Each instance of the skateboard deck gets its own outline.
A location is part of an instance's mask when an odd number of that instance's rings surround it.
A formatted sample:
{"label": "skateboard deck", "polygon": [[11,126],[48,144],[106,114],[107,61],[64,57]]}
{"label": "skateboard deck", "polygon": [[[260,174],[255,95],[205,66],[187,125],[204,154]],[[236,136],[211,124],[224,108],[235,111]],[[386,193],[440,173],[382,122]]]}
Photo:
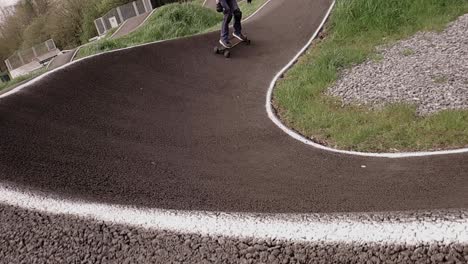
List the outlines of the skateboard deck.
{"label": "skateboard deck", "polygon": [[234,37],[231,37],[230,39],[231,43],[231,47],[230,48],[226,48],[223,46],[219,45],[214,47],[214,53],[217,54],[221,54],[225,56],[223,57],[229,58],[231,54],[230,50],[242,43],[245,43],[246,45],[250,45],[251,43],[250,39],[248,39],[244,41],[238,39]]}

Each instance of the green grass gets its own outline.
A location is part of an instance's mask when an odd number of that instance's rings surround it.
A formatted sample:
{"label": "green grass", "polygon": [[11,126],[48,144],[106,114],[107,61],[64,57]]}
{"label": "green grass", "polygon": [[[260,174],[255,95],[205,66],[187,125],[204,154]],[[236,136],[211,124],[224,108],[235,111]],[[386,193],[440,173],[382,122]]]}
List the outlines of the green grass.
{"label": "green grass", "polygon": [[180,4],[176,3],[166,5],[158,9],[148,20],[142,27],[126,36],[114,39],[105,38],[94,43],[92,43],[81,48],[76,57],[80,58],[110,50],[127,47],[159,40],[169,39],[187,36],[201,32],[210,27],[218,23],[221,18],[221,15],[209,9],[202,7],[199,4],[187,3]]}
{"label": "green grass", "polygon": [[[447,23],[468,12],[468,0],[338,0],[325,30],[326,38],[319,42],[286,74],[285,78],[278,83],[274,93],[274,104],[282,120],[306,136],[330,146],[348,150],[394,152],[398,151],[447,149],[468,146],[468,111],[445,111],[426,117],[417,116],[414,106],[401,104],[391,105],[379,110],[370,110],[364,107],[352,106],[344,106],[336,99],[328,97],[323,93],[337,78],[341,70],[364,61],[369,58],[377,61],[381,59],[376,52],[376,46],[393,42],[408,37],[418,31],[425,30],[442,30]],[[436,83],[443,80],[435,78]]]}
{"label": "green grass", "polygon": [[[82,47],[79,51],[75,59],[77,59],[111,50],[128,47],[160,40],[178,38],[215,30],[219,30],[223,15],[200,5],[204,2],[196,0],[192,3],[172,4],[165,5],[157,10],[142,27],[126,36],[114,39],[106,37],[100,40]],[[267,0],[254,0],[252,4],[247,4],[245,1],[240,3],[240,7],[243,11],[245,17],[249,16],[259,8]]]}
{"label": "green grass", "polygon": [[406,56],[410,56],[414,54],[414,50],[413,50],[409,48],[406,49],[402,51],[402,55]]}
{"label": "green grass", "polygon": [[448,79],[446,76],[440,75],[438,76],[433,76],[432,79],[434,82],[435,83],[440,84],[445,83],[449,80]]}
{"label": "green grass", "polygon": [[32,79],[46,72],[47,71],[44,66],[44,68],[39,69],[30,73],[26,75],[20,76],[11,80],[8,82],[4,83],[0,83],[0,91],[10,88],[12,88],[22,83]]}

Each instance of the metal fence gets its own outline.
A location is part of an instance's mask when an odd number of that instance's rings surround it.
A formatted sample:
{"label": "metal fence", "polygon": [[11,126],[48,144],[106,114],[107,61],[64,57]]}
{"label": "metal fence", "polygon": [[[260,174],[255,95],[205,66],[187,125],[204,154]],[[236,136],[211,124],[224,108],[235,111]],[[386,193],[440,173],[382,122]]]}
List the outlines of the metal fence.
{"label": "metal fence", "polygon": [[153,5],[151,4],[151,0],[139,0],[129,3],[110,10],[103,16],[99,18],[94,21],[97,31],[100,36],[105,34],[111,29],[117,27],[127,20],[133,17],[149,12],[153,9]]}
{"label": "metal fence", "polygon": [[10,72],[16,69],[28,64],[32,62],[37,62],[42,63],[40,62],[46,61],[56,56],[59,52],[55,45],[55,42],[51,39],[44,42],[27,49],[17,51],[6,60],[5,59],[5,63],[7,67]]}

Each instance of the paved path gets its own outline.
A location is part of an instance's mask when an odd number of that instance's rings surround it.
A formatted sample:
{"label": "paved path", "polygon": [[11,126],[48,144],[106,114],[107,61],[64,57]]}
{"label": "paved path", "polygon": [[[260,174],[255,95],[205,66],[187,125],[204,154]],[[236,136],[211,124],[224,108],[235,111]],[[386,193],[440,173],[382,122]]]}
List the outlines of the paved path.
{"label": "paved path", "polygon": [[74,49],[59,55],[51,61],[51,62],[48,67],[48,70],[51,70],[57,68],[70,62],[71,61],[76,50],[76,48]]}
{"label": "paved path", "polygon": [[15,94],[0,99],[0,181],[38,189],[68,197],[104,202],[162,208],[225,211],[274,212],[294,212],[379,211],[446,208],[464,208],[468,206],[467,154],[393,160],[342,155],[326,152],[304,145],[286,135],[267,118],[264,106],[266,90],[274,74],[286,64],[308,40],[321,21],[331,1],[288,0],[273,1],[244,26],[253,41],[252,47],[240,46],[232,51],[232,59],[228,60],[212,54],[211,48],[217,41],[217,32],[194,37],[155,44],[103,55],[76,63]]}
{"label": "paved path", "polygon": [[215,9],[216,5],[216,0],[205,0],[204,5],[206,7],[210,8]]}
{"label": "paved path", "polygon": [[140,26],[151,13],[152,12],[148,12],[143,14],[129,19],[125,21],[123,25],[121,25],[118,29],[112,36],[112,38],[116,38],[124,36],[134,31],[138,28],[140,27]]}
{"label": "paved path", "polygon": [[[152,12],[148,12],[141,15],[131,18],[124,23],[112,36],[112,38],[117,38],[128,34],[134,31],[140,27],[140,26],[151,13]],[[74,55],[77,48],[63,54],[57,56],[50,64],[48,68],[50,70],[57,68],[68,63],[72,61]]]}

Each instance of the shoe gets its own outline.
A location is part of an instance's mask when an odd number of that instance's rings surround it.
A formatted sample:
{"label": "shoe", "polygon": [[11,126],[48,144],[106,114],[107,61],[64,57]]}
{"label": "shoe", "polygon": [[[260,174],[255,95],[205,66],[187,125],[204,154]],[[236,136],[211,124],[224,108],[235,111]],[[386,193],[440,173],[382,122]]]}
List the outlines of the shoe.
{"label": "shoe", "polygon": [[225,41],[221,39],[220,38],[219,43],[225,48],[231,48],[232,46],[230,42],[229,41]]}
{"label": "shoe", "polygon": [[248,40],[246,36],[245,37],[242,33],[236,34],[238,33],[233,33],[233,36],[242,41],[246,41]]}

